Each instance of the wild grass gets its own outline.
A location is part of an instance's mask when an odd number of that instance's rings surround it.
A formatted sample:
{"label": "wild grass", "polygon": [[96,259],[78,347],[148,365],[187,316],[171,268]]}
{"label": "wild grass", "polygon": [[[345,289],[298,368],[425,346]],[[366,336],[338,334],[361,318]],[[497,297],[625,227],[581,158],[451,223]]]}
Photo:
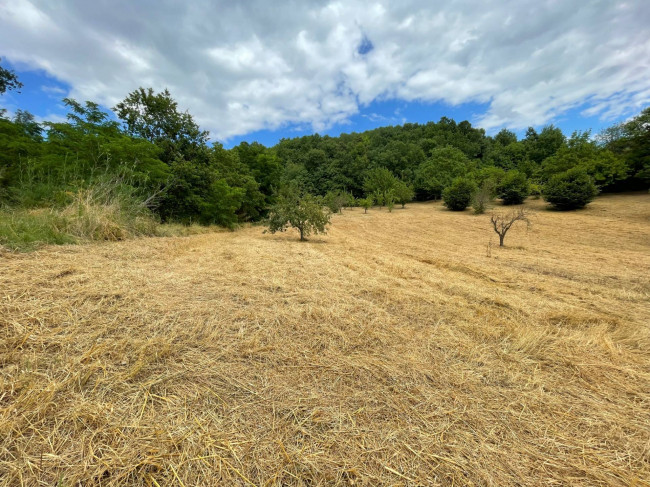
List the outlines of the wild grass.
{"label": "wild grass", "polygon": [[197,225],[161,224],[159,220],[149,209],[145,201],[120,185],[119,181],[110,180],[63,195],[63,204],[38,208],[6,207],[0,210],[0,246],[10,250],[31,251],[48,244],[59,244],[81,243],[93,241],[116,241],[145,236],[182,236],[215,231],[215,227],[201,227]]}
{"label": "wild grass", "polygon": [[494,235],[488,215],[451,212],[437,204],[414,204],[392,211],[352,209],[334,216],[330,234],[299,243],[297,234],[266,234],[258,227],[189,237],[123,240],[108,245],[52,246],[28,254],[6,253],[0,257],[0,485],[177,485],[322,486],[329,485],[644,486],[650,477],[650,330],[650,195],[619,195],[600,197],[584,210],[568,213],[545,211],[543,201],[528,201],[524,207],[535,212],[530,229],[513,227],[503,248],[493,247],[488,258],[484,247]]}

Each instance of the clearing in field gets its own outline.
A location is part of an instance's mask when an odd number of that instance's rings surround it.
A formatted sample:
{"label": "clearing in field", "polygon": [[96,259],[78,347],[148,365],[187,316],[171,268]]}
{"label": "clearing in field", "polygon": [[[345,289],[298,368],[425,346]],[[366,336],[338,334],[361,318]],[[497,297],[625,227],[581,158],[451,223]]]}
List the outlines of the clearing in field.
{"label": "clearing in field", "polygon": [[487,215],[449,212],[439,204],[413,204],[394,212],[354,209],[335,216],[329,235],[299,243],[296,233],[269,235],[260,227],[181,238],[146,239],[99,245],[52,247],[30,254],[3,254],[0,258],[0,485],[125,485],[278,485],[590,485],[649,485],[650,473],[650,195],[602,196],[583,211],[568,213],[545,211],[541,202],[529,201],[526,206],[537,210],[531,230],[514,226],[501,249]]}

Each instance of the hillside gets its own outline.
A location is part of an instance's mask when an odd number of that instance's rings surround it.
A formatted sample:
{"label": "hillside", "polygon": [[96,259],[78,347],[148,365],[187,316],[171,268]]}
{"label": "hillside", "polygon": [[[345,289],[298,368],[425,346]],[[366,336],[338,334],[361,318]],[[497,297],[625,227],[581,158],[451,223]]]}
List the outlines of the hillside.
{"label": "hillside", "polygon": [[541,199],[525,203],[535,211],[530,229],[515,226],[500,249],[487,215],[449,212],[439,203],[414,203],[393,211],[351,209],[333,217],[330,233],[301,244],[294,233],[268,235],[259,226],[181,238],[144,238],[122,242],[45,248],[30,254],[2,253],[0,326],[0,486],[31,485],[270,485],[495,485],[650,485],[650,389],[650,194],[627,194],[601,196],[584,210],[568,213],[548,211]]}

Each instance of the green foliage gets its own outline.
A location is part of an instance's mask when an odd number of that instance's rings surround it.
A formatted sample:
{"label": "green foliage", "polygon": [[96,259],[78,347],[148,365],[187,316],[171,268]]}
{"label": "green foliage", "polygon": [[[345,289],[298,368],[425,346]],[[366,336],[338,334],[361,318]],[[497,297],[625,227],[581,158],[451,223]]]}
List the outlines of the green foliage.
{"label": "green foliage", "polygon": [[507,172],[498,187],[498,192],[499,196],[502,200],[504,205],[514,205],[523,203],[529,193],[529,184],[526,175],[516,170],[512,170]]}
{"label": "green foliage", "polygon": [[394,209],[395,203],[395,190],[391,188],[384,196],[384,203],[386,206],[389,212],[390,212]]}
{"label": "green foliage", "polygon": [[146,89],[141,87],[131,93],[113,108],[119,119],[123,121],[129,135],[146,139],[162,149],[161,159],[168,164],[180,157],[189,160],[200,158],[208,138],[208,132],[201,130],[188,112],[180,112],[176,103],[167,89],[160,93],[156,93],[150,88]]}
{"label": "green foliage", "polygon": [[485,183],[492,191],[491,197],[493,198],[498,195],[498,188],[505,177],[506,173],[502,168],[493,166],[486,166],[472,173],[472,176],[478,187],[482,187]]}
{"label": "green foliage", "polygon": [[[647,188],[650,183],[650,107],[646,107],[640,114],[626,122],[609,128],[599,137],[603,147],[610,151],[625,164],[628,177],[626,181],[631,189]],[[622,189],[620,182],[617,187]]]}
{"label": "green foliage", "polygon": [[120,240],[134,236],[155,235],[159,226],[157,218],[147,207],[147,202],[139,196],[134,188],[117,179],[105,179],[85,188],[81,188],[67,195],[67,203],[56,207],[30,209],[20,208],[5,208],[0,211],[0,245],[17,250],[31,250],[45,244],[65,244],[95,240]]}
{"label": "green foliage", "polygon": [[536,183],[531,183],[529,186],[529,193],[532,199],[538,199],[541,197],[542,193],[542,186]]}
{"label": "green foliage", "polygon": [[394,198],[397,203],[401,204],[403,209],[407,203],[412,201],[414,197],[415,193],[412,187],[408,185],[402,181],[398,181],[393,189]]}
{"label": "green foliage", "polygon": [[542,131],[538,134],[533,130],[529,128],[524,144],[528,158],[537,165],[541,164],[545,159],[553,155],[565,145],[566,138],[560,129],[551,125],[543,127]]}
{"label": "green foliage", "polygon": [[445,189],[442,196],[445,206],[451,210],[456,211],[464,211],[470,203],[472,196],[476,191],[476,185],[470,178],[455,178],[451,185],[446,188]]}
{"label": "green foliage", "polygon": [[[16,90],[22,88],[23,84],[19,81],[15,73],[11,70],[4,68],[0,65],[0,95],[4,94],[7,90]],[[0,61],[2,60],[0,57]]]}
{"label": "green foliage", "polygon": [[357,200],[358,205],[363,208],[364,208],[364,213],[367,213],[368,209],[370,209],[374,203],[373,199],[374,198],[370,195],[365,198],[361,198]]}
{"label": "green foliage", "polygon": [[77,242],[75,238],[61,230],[60,218],[54,211],[43,209],[39,210],[19,209],[13,210],[5,209],[0,211],[0,246],[13,250],[27,251],[35,249],[45,244],[69,244]]}
{"label": "green foliage", "polygon": [[388,203],[389,195],[394,189],[398,183],[399,180],[394,176],[392,172],[384,168],[378,168],[369,170],[364,181],[364,189],[367,194],[371,194],[377,203],[381,206]]}
{"label": "green foliage", "polygon": [[434,149],[429,159],[419,166],[415,173],[415,190],[419,199],[439,199],[444,189],[451,184],[453,179],[466,175],[471,170],[471,163],[465,154],[459,149],[452,147],[444,147]]}
{"label": "green foliage", "polygon": [[602,188],[608,188],[627,178],[630,171],[623,158],[606,148],[599,147],[597,143],[591,139],[589,130],[585,132],[574,132],[568,141],[566,146],[562,147],[555,155],[546,159],[542,164],[541,173],[544,180],[549,180],[553,175],[561,173],[573,168],[580,168],[594,179],[595,183]]}
{"label": "green foliage", "polygon": [[268,223],[268,231],[271,233],[286,231],[289,227],[296,228],[300,234],[300,240],[303,241],[311,234],[326,233],[326,227],[330,222],[331,213],[324,206],[322,199],[318,197],[308,194],[302,194],[293,186],[282,191],[277,201],[271,208],[269,212]]}
{"label": "green foliage", "polygon": [[339,190],[331,191],[326,194],[324,198],[324,203],[333,213],[342,212],[342,209],[352,206],[354,203],[354,197],[349,193]]}
{"label": "green foliage", "polygon": [[593,200],[598,192],[597,188],[592,179],[584,169],[578,167],[567,170],[566,172],[555,175],[547,182],[543,189],[544,199],[553,205],[556,209],[563,210],[569,210],[581,208]]}

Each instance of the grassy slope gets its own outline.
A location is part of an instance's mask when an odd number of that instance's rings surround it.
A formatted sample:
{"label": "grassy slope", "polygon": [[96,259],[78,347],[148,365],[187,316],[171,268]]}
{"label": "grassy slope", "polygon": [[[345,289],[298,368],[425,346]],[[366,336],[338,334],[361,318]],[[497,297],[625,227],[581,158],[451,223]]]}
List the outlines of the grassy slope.
{"label": "grassy slope", "polygon": [[[650,332],[650,197],[646,195],[602,196],[582,212],[537,212],[530,230],[514,227],[501,250],[486,216],[447,212],[438,204],[414,204],[394,212],[351,210],[334,217],[330,234],[301,244],[294,234],[267,235],[257,226],[230,233],[48,248],[31,254],[3,254],[0,284],[0,486],[61,481],[62,485],[235,485],[646,485],[650,474]],[[542,209],[541,201],[527,204]]]}

